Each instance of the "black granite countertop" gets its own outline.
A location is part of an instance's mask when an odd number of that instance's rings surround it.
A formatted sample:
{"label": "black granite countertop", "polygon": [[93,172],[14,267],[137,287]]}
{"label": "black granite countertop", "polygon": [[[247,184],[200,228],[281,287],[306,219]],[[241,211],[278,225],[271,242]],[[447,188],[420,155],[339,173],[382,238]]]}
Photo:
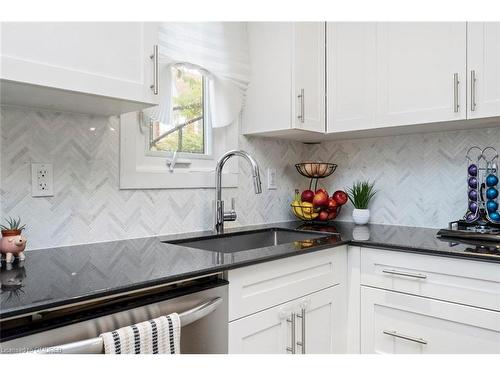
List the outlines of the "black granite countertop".
{"label": "black granite countertop", "polygon": [[474,251],[475,246],[456,244],[438,239],[436,229],[418,228],[382,225],[355,226],[351,223],[336,223],[330,226],[313,226],[299,222],[286,222],[229,229],[225,233],[275,228],[296,229],[329,232],[330,237],[232,253],[217,253],[163,242],[173,240],[198,237],[213,234],[209,232],[200,232],[98,243],[30,251],[22,265],[17,260],[9,271],[3,261],[0,276],[2,286],[0,297],[0,318],[6,318],[96,298],[205,275],[235,268],[348,244],[443,256],[459,257],[479,261],[500,262],[500,255],[478,253]]}

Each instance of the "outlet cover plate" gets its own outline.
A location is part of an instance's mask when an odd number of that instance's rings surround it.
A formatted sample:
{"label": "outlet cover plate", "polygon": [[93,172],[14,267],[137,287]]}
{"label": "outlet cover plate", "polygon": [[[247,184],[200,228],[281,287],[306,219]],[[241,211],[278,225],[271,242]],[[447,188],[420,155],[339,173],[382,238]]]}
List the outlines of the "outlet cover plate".
{"label": "outlet cover plate", "polygon": [[276,190],[277,188],[277,174],[276,169],[272,168],[268,168],[267,170],[268,190]]}
{"label": "outlet cover plate", "polygon": [[42,197],[53,196],[53,167],[51,163],[32,163],[31,166],[32,188],[32,197]]}

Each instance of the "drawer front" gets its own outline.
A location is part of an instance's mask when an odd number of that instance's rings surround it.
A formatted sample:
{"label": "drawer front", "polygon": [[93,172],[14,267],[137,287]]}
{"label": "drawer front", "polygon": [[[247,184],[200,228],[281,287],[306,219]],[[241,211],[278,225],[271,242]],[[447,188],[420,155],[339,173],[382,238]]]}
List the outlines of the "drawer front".
{"label": "drawer front", "polygon": [[361,284],[391,290],[448,301],[500,311],[500,264],[467,260],[374,249],[361,248]]}
{"label": "drawer front", "polygon": [[427,354],[488,354],[492,353],[500,354],[500,313],[493,311],[419,297],[367,287],[362,287],[361,294],[361,353]]}
{"label": "drawer front", "polygon": [[269,262],[228,271],[229,291],[229,320],[231,321],[265,309],[340,283],[344,280],[347,269],[346,246],[340,246],[335,248]]}

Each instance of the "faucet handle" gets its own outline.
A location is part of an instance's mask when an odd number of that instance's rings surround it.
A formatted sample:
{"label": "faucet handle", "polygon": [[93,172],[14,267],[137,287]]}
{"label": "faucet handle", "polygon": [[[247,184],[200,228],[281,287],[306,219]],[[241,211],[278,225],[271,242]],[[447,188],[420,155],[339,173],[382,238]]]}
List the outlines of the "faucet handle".
{"label": "faucet handle", "polygon": [[237,215],[235,209],[235,199],[234,196],[231,200],[231,210],[227,211],[224,212],[224,221],[234,221],[237,219]]}

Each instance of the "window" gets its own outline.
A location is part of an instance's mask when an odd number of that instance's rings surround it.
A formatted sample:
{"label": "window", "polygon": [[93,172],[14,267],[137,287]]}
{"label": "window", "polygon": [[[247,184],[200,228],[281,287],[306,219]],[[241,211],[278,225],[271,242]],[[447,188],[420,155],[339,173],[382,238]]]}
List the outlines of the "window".
{"label": "window", "polygon": [[210,135],[209,122],[206,115],[206,81],[202,73],[198,70],[181,65],[170,67],[171,81],[171,91],[170,108],[166,109],[170,111],[169,123],[151,119],[149,126],[149,139],[146,145],[146,151],[151,155],[162,155],[176,152],[181,153],[186,157],[210,154]]}
{"label": "window", "polygon": [[[208,188],[214,186],[214,171],[217,158],[229,149],[237,148],[239,119],[231,126],[213,129],[210,123],[208,78],[200,70],[188,65],[169,65],[160,70],[160,79],[160,92],[164,93],[162,105],[136,113],[123,114],[120,118],[120,189]],[[223,186],[228,187],[237,187],[238,162],[229,163],[223,176]],[[174,152],[176,154],[175,161],[172,166]]]}

